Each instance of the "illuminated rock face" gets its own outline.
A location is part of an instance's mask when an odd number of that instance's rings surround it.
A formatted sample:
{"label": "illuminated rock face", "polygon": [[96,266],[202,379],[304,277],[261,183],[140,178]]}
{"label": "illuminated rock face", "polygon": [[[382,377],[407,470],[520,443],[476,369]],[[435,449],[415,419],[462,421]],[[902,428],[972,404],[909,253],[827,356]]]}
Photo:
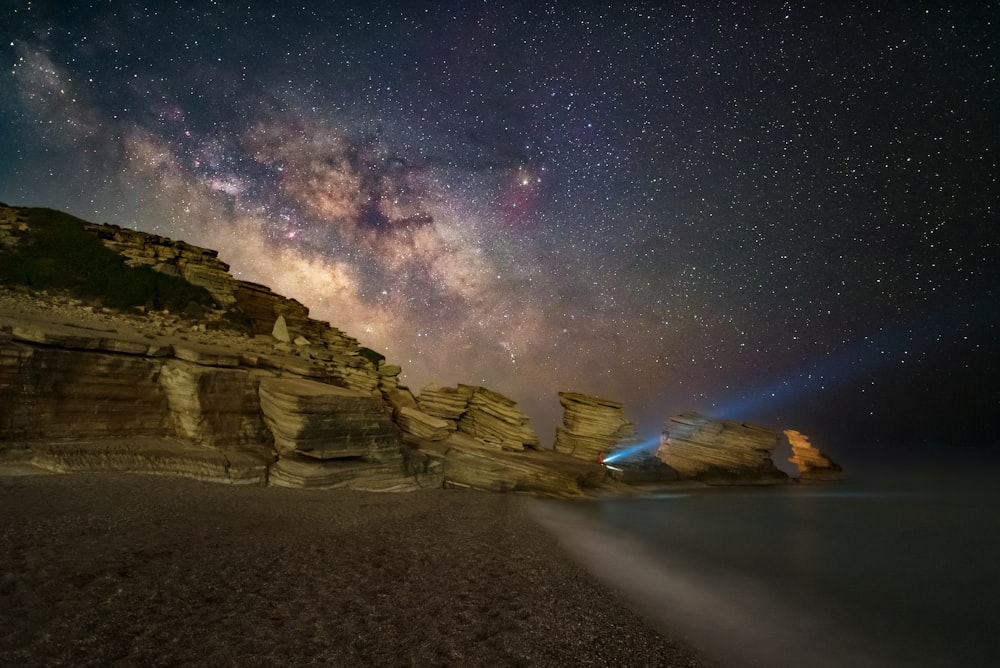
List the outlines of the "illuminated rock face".
{"label": "illuminated rock face", "polygon": [[264,422],[274,436],[275,449],[282,455],[296,454],[320,460],[352,458],[374,458],[380,461],[391,456],[393,449],[398,450],[399,439],[389,414],[385,411],[381,397],[372,393],[366,394],[303,378],[281,378],[265,377],[260,380],[259,398]]}
{"label": "illuminated rock face", "polygon": [[490,491],[521,491],[547,496],[565,498],[585,497],[599,489],[607,489],[615,483],[607,478],[605,470],[597,462],[584,462],[569,455],[548,450],[527,449],[520,451],[506,451],[459,431],[442,440],[432,441],[417,438],[411,434],[404,434],[404,441],[433,463],[441,467],[444,487]]}
{"label": "illuminated rock face", "polygon": [[657,454],[660,460],[678,472],[682,478],[722,482],[775,483],[788,481],[788,476],[774,465],[772,454],[780,439],[780,433],[773,429],[735,421],[713,419],[694,412],[672,416],[664,427],[664,436]]}
{"label": "illuminated rock face", "polygon": [[841,467],[837,464],[825,453],[812,445],[807,436],[795,430],[786,430],[784,433],[791,447],[793,455],[788,460],[797,466],[799,471],[799,478],[804,481],[827,481],[840,479],[842,472]]}
{"label": "illuminated rock face", "polygon": [[616,401],[574,392],[559,392],[560,402],[563,408],[563,421],[561,426],[557,427],[554,449],[558,452],[569,454],[579,459],[591,462],[597,461],[608,454],[617,447],[635,437],[635,426],[624,417],[622,404]]}

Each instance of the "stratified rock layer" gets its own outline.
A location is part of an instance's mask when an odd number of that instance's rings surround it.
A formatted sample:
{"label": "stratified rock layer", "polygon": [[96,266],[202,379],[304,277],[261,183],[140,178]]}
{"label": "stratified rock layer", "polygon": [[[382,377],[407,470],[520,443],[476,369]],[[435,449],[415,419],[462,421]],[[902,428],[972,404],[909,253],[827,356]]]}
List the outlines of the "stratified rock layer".
{"label": "stratified rock layer", "polygon": [[442,441],[425,441],[408,434],[404,436],[404,441],[417,449],[432,461],[441,464],[444,487],[490,491],[520,491],[561,498],[573,498],[589,496],[600,490],[607,491],[615,488],[615,482],[607,477],[605,469],[595,462],[585,462],[561,453],[528,449],[521,451],[504,451],[462,432],[455,432]]}
{"label": "stratified rock layer", "polygon": [[565,453],[587,461],[597,461],[624,442],[635,437],[634,425],[623,417],[623,404],[616,401],[574,392],[559,392],[560,402],[563,408],[563,421],[561,426],[557,427],[554,448],[557,452]]}
{"label": "stratified rock layer", "polygon": [[183,440],[169,437],[132,437],[104,437],[94,442],[77,438],[65,441],[34,441],[29,444],[22,444],[0,451],[0,462],[20,462],[56,472],[115,471],[181,476],[211,482],[246,485],[267,485],[269,466],[275,461],[268,448],[219,449],[199,447]]}
{"label": "stratified rock layer", "polygon": [[616,486],[595,459],[585,462],[563,453],[540,450],[537,437],[530,427],[527,416],[520,412],[512,400],[486,388],[460,384],[453,388],[432,383],[423,388],[417,399],[401,388],[389,395],[405,442],[441,470],[445,487],[499,491],[524,491],[548,496],[565,497],[587,496],[599,488],[606,490]]}
{"label": "stratified rock layer", "polygon": [[529,417],[516,408],[516,402],[499,393],[483,387],[472,387],[459,385],[459,389],[470,394],[467,408],[458,421],[458,429],[482,442],[510,451],[520,451],[526,448],[536,449],[540,447],[539,439],[529,425]]}
{"label": "stratified rock layer", "polygon": [[663,440],[657,454],[663,462],[678,472],[683,478],[719,481],[757,482],[761,483],[786,481],[788,476],[774,466],[772,454],[780,439],[779,432],[769,428],[734,421],[713,419],[694,412],[672,416],[665,426]]}
{"label": "stratified rock layer", "polygon": [[429,415],[451,421],[456,425],[468,408],[469,400],[473,391],[472,386],[462,385],[455,388],[441,386],[435,383],[430,383],[422,389],[417,401],[420,410]]}
{"label": "stratified rock layer", "polygon": [[170,359],[163,362],[160,368],[159,383],[170,409],[170,423],[173,433],[196,444],[217,447],[268,444],[272,439],[261,418],[258,396],[258,377],[244,369],[220,368],[198,364],[178,359]]}
{"label": "stratified rock layer", "polygon": [[794,430],[788,430],[784,432],[794,455],[787,460],[796,465],[799,471],[799,478],[804,481],[827,481],[838,480],[842,473],[842,468],[837,464],[824,452],[812,445],[806,435]]}
{"label": "stratified rock layer", "polygon": [[380,395],[362,393],[305,379],[263,377],[260,382],[260,405],[265,423],[274,435],[275,447],[279,454],[297,454],[322,460],[371,456],[398,448],[399,442],[394,424],[384,410]]}
{"label": "stratified rock layer", "polygon": [[460,384],[453,388],[431,383],[424,387],[416,401],[416,407],[407,407],[403,402],[397,409],[400,425],[404,432],[425,440],[441,440],[456,431],[469,435],[484,445],[508,451],[520,451],[540,448],[540,441],[529,423],[529,417],[517,408],[515,401],[497,392],[483,387]]}
{"label": "stratified rock layer", "polygon": [[399,409],[397,423],[403,431],[425,440],[436,441],[443,440],[457,429],[453,422],[433,416],[411,407],[404,406]]}
{"label": "stratified rock layer", "polygon": [[[538,449],[539,440],[514,401],[486,388],[462,385],[456,388],[427,387],[419,401],[398,383],[402,368],[379,359],[340,330],[310,318],[308,308],[261,285],[235,280],[214,251],[124,228],[82,224],[132,266],[146,266],[206,288],[219,308],[199,311],[198,317],[158,311],[125,314],[65,296],[0,288],[0,461],[31,463],[54,470],[128,470],[181,475],[224,482],[395,491],[442,486],[446,467],[453,468],[448,485],[481,489],[526,489],[573,496],[602,476],[600,468],[567,474],[565,463],[542,452],[532,458],[504,460],[504,452]],[[0,243],[16,248],[32,235],[29,212],[0,206]],[[413,447],[430,443],[426,451]]]}
{"label": "stratified rock layer", "polygon": [[229,265],[219,260],[217,251],[203,248],[157,235],[111,225],[100,225],[87,223],[85,228],[99,238],[104,245],[127,258],[126,263],[132,266],[148,266],[163,273],[181,277],[193,285],[204,287],[221,306],[228,307],[235,303],[235,292],[238,281],[229,274]]}

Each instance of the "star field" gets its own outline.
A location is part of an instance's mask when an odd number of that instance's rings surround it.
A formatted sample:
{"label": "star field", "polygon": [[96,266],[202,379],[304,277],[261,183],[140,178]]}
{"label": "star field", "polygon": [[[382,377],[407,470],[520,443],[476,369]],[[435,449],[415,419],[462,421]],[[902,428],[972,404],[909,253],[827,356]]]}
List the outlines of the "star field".
{"label": "star field", "polygon": [[667,414],[689,409],[813,432],[815,441],[940,440],[995,443],[988,419],[999,410],[1000,235],[997,231],[1000,6],[995,3],[835,3],[629,3],[418,3],[302,2],[276,8],[257,3],[111,2],[13,2],[1,35],[0,200],[13,205],[53,206],[90,220],[155,232],[217,249],[238,277],[268,284],[403,366],[403,381],[417,392],[426,382],[484,384],[520,401],[546,443],[560,415],[556,392],[569,389],[619,399],[643,432],[655,432]]}

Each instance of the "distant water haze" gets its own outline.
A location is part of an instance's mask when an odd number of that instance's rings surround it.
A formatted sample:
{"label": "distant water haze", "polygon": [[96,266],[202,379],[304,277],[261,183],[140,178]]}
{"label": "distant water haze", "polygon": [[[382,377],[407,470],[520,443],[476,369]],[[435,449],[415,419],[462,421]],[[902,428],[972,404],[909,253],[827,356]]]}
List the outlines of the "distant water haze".
{"label": "distant water haze", "polygon": [[842,483],[761,488],[740,487],[681,490],[649,499],[602,501],[582,504],[540,503],[535,507],[540,521],[554,531],[577,558],[627,596],[670,634],[689,642],[725,666],[984,666],[995,665],[1000,586],[1000,492],[996,483],[1000,462],[997,452],[918,447],[878,449],[868,459],[847,457],[848,478]]}

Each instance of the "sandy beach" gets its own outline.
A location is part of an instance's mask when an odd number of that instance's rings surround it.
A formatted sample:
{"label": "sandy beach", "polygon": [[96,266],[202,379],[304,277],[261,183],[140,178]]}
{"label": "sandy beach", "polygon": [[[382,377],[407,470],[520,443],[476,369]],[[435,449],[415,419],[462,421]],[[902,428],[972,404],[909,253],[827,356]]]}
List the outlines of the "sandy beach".
{"label": "sandy beach", "polygon": [[438,490],[404,495],[226,486],[176,478],[107,473],[0,477],[0,665],[38,666],[181,665],[229,666],[360,665],[395,666],[704,666],[695,653],[658,633],[617,595],[568,558],[553,537],[531,519],[528,505],[539,502],[519,495]]}

